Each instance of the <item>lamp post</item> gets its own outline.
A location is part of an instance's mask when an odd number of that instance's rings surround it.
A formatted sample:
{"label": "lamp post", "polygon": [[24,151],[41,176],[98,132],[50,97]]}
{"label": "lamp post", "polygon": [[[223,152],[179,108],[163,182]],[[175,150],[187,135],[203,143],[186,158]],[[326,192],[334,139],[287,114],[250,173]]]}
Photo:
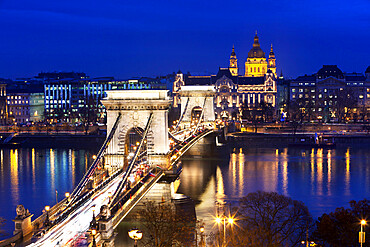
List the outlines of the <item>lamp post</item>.
{"label": "lamp post", "polygon": [[44,224],[47,228],[48,227],[50,226],[50,222],[49,215],[50,206],[47,205],[46,207],[45,205],[46,217]]}
{"label": "lamp post", "polygon": [[67,202],[69,202],[70,198],[69,200],[70,194],[71,193],[67,192],[65,194],[66,199],[67,197]]}
{"label": "lamp post", "polygon": [[94,231],[94,228],[96,231],[97,227],[97,223],[95,215],[95,206],[92,206],[92,210],[93,214],[92,221],[90,223],[90,229],[91,227]]}
{"label": "lamp post", "polygon": [[229,218],[224,215],[220,216],[222,217],[217,217],[216,219],[216,223],[219,224],[223,223],[223,246],[226,246],[226,221],[227,219],[227,223],[231,225],[235,223],[234,222],[235,220],[231,217],[229,217]]}
{"label": "lamp post", "polygon": [[92,247],[96,247],[96,240],[95,239],[96,231],[97,230],[93,229],[91,231],[92,239],[93,237],[92,243]]}
{"label": "lamp post", "polygon": [[129,237],[135,241],[134,243],[134,247],[137,247],[137,240],[138,240],[142,239],[143,233],[139,230],[136,228],[132,229],[128,232]]}
{"label": "lamp post", "polygon": [[201,238],[200,243],[200,247],[204,247],[205,246],[204,239],[204,234],[205,228],[203,224],[201,225],[199,231],[200,229],[200,234]]}
{"label": "lamp post", "polygon": [[366,225],[367,221],[366,223],[366,220],[361,220],[360,222],[361,226],[361,230],[359,234],[359,242],[361,247],[362,247],[364,242],[365,242],[365,232],[363,232],[363,226]]}

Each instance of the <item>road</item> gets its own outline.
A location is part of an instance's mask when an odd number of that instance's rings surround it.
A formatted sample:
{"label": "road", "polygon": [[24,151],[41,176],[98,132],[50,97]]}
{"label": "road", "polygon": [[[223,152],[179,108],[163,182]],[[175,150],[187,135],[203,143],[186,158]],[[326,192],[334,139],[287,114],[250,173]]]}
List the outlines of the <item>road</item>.
{"label": "road", "polygon": [[99,214],[101,206],[108,203],[109,199],[109,195],[114,193],[119,183],[123,176],[123,174],[116,177],[108,186],[88,200],[79,208],[76,210],[63,221],[49,230],[47,233],[35,242],[27,246],[31,247],[35,247],[42,246],[48,247],[59,246],[70,246],[74,239],[85,233],[89,229],[90,223],[93,217],[93,207],[95,210],[95,215]]}

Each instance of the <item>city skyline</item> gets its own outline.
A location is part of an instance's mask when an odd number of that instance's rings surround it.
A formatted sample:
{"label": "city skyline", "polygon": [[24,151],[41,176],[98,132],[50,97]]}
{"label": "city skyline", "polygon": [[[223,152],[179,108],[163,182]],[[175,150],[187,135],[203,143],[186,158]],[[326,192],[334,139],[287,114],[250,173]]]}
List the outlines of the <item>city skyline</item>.
{"label": "city skyline", "polygon": [[299,3],[263,1],[249,3],[234,1],[227,3],[216,1],[199,3],[195,1],[179,2],[156,1],[128,2],[109,1],[103,4],[88,2],[84,0],[77,2],[50,3],[42,0],[30,3],[23,1],[13,2],[6,0],[0,2],[1,49],[0,78],[31,77],[42,71],[78,71],[85,72],[92,77],[101,76],[114,76],[118,78],[127,78],[135,76],[155,76],[167,74],[179,70],[197,75],[217,73],[218,67],[227,67],[232,46],[234,45],[239,67],[242,68],[253,42],[253,38],[257,29],[262,49],[265,53],[269,53],[270,43],[274,46],[278,75],[282,69],[285,76],[294,78],[301,75],[314,73],[325,64],[336,64],[342,71],[363,73],[369,65],[368,58],[370,54],[368,47],[370,20],[367,11],[370,5],[367,0],[345,1],[312,1],[308,3]]}

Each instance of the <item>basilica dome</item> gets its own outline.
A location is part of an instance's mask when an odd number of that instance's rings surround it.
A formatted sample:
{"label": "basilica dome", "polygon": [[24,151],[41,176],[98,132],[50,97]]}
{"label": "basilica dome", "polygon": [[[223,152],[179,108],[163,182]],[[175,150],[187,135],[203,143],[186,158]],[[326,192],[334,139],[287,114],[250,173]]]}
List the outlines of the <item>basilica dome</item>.
{"label": "basilica dome", "polygon": [[248,52],[248,58],[265,58],[265,54],[262,50],[259,43],[259,39],[257,35],[257,33],[254,38],[254,41],[252,49]]}

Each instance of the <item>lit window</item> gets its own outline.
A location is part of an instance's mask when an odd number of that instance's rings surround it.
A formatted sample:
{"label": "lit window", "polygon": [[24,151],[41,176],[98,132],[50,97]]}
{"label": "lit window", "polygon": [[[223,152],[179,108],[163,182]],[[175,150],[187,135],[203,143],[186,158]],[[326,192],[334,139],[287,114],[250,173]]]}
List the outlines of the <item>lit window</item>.
{"label": "lit window", "polygon": [[319,98],[322,98],[322,94],[319,94]]}
{"label": "lit window", "polygon": [[363,95],[359,95],[359,97],[361,100],[364,96]]}

